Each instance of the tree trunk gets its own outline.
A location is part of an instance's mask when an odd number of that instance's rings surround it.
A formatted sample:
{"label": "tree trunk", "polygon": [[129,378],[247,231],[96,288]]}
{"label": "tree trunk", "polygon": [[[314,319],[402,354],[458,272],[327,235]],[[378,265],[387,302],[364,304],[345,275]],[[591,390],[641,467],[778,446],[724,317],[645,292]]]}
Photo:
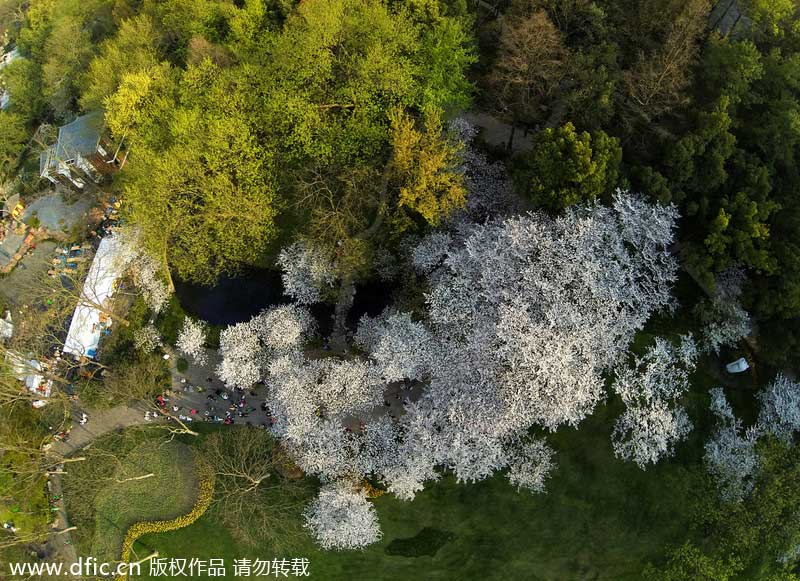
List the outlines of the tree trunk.
{"label": "tree trunk", "polygon": [[168,289],[171,295],[175,293],[175,288],[173,278],[172,278],[167,259],[167,244],[165,243],[163,249],[162,259],[167,279]]}
{"label": "tree trunk", "polygon": [[338,299],[335,308],[333,329],[331,337],[331,348],[335,351],[344,351],[347,347],[346,332],[347,334],[347,318],[354,301],[355,289],[355,284],[352,275],[348,275],[341,279]]}
{"label": "tree trunk", "polygon": [[507,148],[508,152],[512,152],[513,150],[513,142],[515,134],[516,128],[516,122],[512,121],[510,134],[509,139],[507,144]]}

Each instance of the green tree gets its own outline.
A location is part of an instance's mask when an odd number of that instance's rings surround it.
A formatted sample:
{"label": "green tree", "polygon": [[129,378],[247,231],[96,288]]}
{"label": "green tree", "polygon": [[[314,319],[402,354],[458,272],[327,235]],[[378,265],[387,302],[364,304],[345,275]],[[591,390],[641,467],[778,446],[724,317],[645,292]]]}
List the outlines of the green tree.
{"label": "green tree", "polygon": [[44,47],[46,56],[42,68],[44,95],[50,108],[58,120],[66,120],[74,109],[80,90],[79,80],[91,57],[93,49],[90,33],[79,20],[61,17],[54,25]]}
{"label": "green tree", "polygon": [[158,67],[150,72],[124,76],[119,90],[106,101],[109,125],[116,136],[128,139],[132,153],[123,178],[127,217],[142,231],[144,243],[183,279],[209,284],[222,274],[235,274],[245,267],[259,263],[276,234],[275,218],[278,210],[271,156],[257,141],[242,103],[243,93],[236,83],[236,71],[223,71],[208,60],[198,67],[190,67],[178,81],[168,67]]}
{"label": "green tree", "polygon": [[783,35],[789,20],[797,13],[797,4],[792,0],[740,0],[739,6],[743,13],[750,19],[757,34],[765,34],[775,36]]}
{"label": "green tree", "polygon": [[24,120],[19,114],[6,111],[0,111],[0,177],[9,177],[15,168],[22,152],[29,137],[28,133]]}
{"label": "green tree", "polygon": [[535,136],[533,149],[521,159],[522,169],[518,172],[517,181],[522,190],[529,196],[536,205],[555,211],[560,210],[574,204],[592,200],[611,193],[619,185],[619,168],[622,153],[618,140],[600,131],[591,134],[585,131],[578,133],[570,122],[557,129],[547,129]]}
{"label": "green tree", "polygon": [[45,114],[47,106],[42,94],[43,91],[40,66],[31,59],[23,58],[18,58],[2,69],[2,77],[6,84],[11,98],[10,109],[21,117],[27,124],[32,125],[36,122],[42,120]]}
{"label": "green tree", "polygon": [[754,489],[750,497],[741,502],[724,502],[719,499],[711,483],[699,491],[694,501],[696,505],[696,519],[687,541],[671,553],[668,563],[662,568],[650,567],[650,578],[671,580],[696,579],[723,580],[735,578],[752,579],[797,579],[792,571],[797,565],[797,554],[793,553],[800,537],[800,522],[796,517],[800,508],[800,448],[770,440],[759,443],[760,472]]}
{"label": "green tree", "polygon": [[80,100],[83,110],[92,110],[101,107],[105,99],[115,92],[119,85],[122,77],[126,74],[151,69],[161,60],[159,46],[160,38],[157,30],[150,17],[145,14],[123,21],[116,35],[103,43],[97,56],[91,61],[84,80],[86,86],[82,92]]}

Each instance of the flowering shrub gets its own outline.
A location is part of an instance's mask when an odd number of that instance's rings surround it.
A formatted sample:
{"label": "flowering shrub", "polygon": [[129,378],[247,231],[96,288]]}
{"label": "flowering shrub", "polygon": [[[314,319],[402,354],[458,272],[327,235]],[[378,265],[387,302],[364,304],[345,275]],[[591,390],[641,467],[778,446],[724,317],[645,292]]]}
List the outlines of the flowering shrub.
{"label": "flowering shrub", "polygon": [[[199,479],[199,489],[197,501],[190,512],[168,521],[148,521],[135,523],[128,530],[122,546],[121,561],[129,562],[130,554],[134,544],[139,538],[147,534],[169,532],[186,527],[194,523],[204,514],[211,504],[214,490],[215,474],[208,463],[196,456],[197,468]],[[127,575],[118,575],[115,581],[127,581]]]}

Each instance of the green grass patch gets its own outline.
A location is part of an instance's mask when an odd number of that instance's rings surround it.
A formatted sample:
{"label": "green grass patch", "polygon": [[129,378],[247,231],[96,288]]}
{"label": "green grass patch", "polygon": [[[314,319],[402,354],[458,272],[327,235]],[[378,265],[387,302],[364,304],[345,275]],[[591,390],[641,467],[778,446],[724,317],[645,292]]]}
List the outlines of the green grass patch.
{"label": "green grass patch", "polygon": [[[72,535],[79,554],[109,561],[119,558],[122,542],[129,526],[139,521],[169,519],[177,517],[190,511],[196,498],[197,483],[191,448],[181,441],[164,441],[162,429],[139,428],[103,437],[94,442],[91,447],[80,452],[87,460],[70,464],[70,468],[63,480],[63,490],[71,525],[79,527]],[[134,479],[149,474],[154,476]]]}
{"label": "green grass patch", "polygon": [[[162,557],[191,558],[224,557],[231,578],[233,558],[309,558],[311,577],[325,580],[490,579],[592,579],[639,580],[647,562],[661,560],[668,545],[683,541],[692,514],[688,500],[702,471],[695,441],[681,446],[677,457],[645,471],[614,458],[610,442],[611,425],[619,409],[613,405],[601,406],[578,430],[564,429],[551,438],[560,465],[548,483],[548,494],[534,495],[511,487],[501,475],[473,485],[457,483],[451,476],[431,484],[411,502],[400,501],[388,494],[374,500],[384,534],[381,541],[361,551],[328,552],[318,549],[306,534],[288,551],[264,542],[254,549],[243,547],[210,512],[190,527],[177,531],[143,537],[136,549],[139,556],[157,550]],[[425,544],[441,544],[436,551],[426,550]],[[435,533],[451,535],[443,544]]]}
{"label": "green grass patch", "polygon": [[[47,526],[51,519],[50,509],[46,492],[46,478],[42,476],[29,483],[24,494],[17,494],[0,500],[0,524],[7,522],[13,523],[17,530],[17,534],[22,535],[37,534],[47,530]],[[0,490],[9,490],[17,484],[11,473],[0,469]],[[14,454],[6,453],[3,459],[4,467],[14,463],[13,458]]]}
{"label": "green grass patch", "polygon": [[450,532],[436,529],[429,527],[425,527],[412,537],[395,539],[389,543],[384,551],[389,555],[408,557],[433,556],[444,545],[456,537]]}

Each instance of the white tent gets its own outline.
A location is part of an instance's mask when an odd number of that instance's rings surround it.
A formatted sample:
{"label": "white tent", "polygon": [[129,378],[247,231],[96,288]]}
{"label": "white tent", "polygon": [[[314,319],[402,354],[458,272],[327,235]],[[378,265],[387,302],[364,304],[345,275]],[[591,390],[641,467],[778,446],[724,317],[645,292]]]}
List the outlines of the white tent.
{"label": "white tent", "polygon": [[94,358],[102,333],[111,324],[111,320],[103,315],[97,306],[107,306],[113,294],[116,281],[122,274],[127,264],[127,259],[123,254],[121,241],[112,236],[102,239],[86,279],[81,297],[81,301],[74,312],[63,351],[79,357],[83,356]]}

